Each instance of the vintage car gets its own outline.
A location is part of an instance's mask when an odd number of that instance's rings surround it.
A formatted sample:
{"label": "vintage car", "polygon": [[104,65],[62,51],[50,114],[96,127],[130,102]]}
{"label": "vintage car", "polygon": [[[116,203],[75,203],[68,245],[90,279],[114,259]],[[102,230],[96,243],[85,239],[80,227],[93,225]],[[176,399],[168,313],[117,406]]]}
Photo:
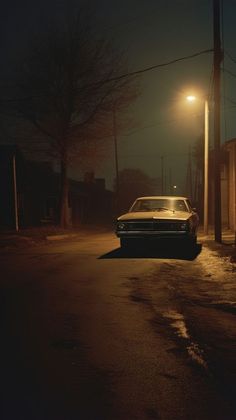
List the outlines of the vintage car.
{"label": "vintage car", "polygon": [[183,244],[193,246],[197,243],[197,230],[199,222],[199,218],[195,209],[191,207],[190,201],[186,197],[170,196],[151,196],[149,197],[138,197],[128,212],[117,219],[116,226],[116,234],[120,239],[121,248],[141,242],[137,240],[161,239],[170,241],[181,240]]}

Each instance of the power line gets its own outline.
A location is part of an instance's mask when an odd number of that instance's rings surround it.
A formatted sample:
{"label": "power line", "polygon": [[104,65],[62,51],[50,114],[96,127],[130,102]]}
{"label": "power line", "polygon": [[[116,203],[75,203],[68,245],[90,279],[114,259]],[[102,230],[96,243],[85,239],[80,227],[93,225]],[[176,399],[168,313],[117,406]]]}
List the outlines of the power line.
{"label": "power line", "polygon": [[236,106],[236,100],[234,100],[227,96],[224,96],[225,99],[230,102],[234,105]]}
{"label": "power line", "polygon": [[[160,121],[156,123],[154,123],[140,127],[132,131],[127,133],[128,134],[122,134],[122,136],[127,137],[143,130],[156,127],[161,125],[164,124],[172,124],[176,123],[180,121],[186,121],[186,118],[175,118],[177,119],[166,120]],[[194,113],[189,116],[193,117],[198,117],[202,114],[198,113]]]}
{"label": "power line", "polygon": [[174,64],[181,61],[197,57],[198,56],[212,52],[213,52],[213,49],[208,49],[186,56],[185,56],[162,63],[148,67],[131,72],[128,72],[122,75],[108,79],[104,80],[105,81],[96,82],[95,85],[102,83],[106,83],[114,81],[117,81],[127,77],[131,77],[137,75],[159,68],[168,66],[172,64]]}
{"label": "power line", "polygon": [[[102,84],[108,83],[124,79],[125,78],[131,77],[145,73],[153,70],[171,65],[176,63],[179,62],[197,57],[204,54],[209,54],[207,53],[213,52],[213,49],[207,49],[195,53],[190,55],[185,56],[174,59],[167,62],[162,63],[148,67],[134,71],[125,73],[119,76],[114,77],[102,80],[83,86],[82,90],[83,89],[98,86]],[[14,99],[5,99],[0,102],[14,102]],[[20,98],[17,100],[21,100],[23,101],[29,98]]]}
{"label": "power line", "polygon": [[227,73],[233,77],[236,78],[236,74],[232,72],[224,67],[222,68],[223,72]]}
{"label": "power line", "polygon": [[[134,71],[125,73],[119,76],[114,77],[102,80],[83,86],[82,90],[83,89],[94,87],[99,85],[116,81],[121,80],[125,78],[131,77],[145,73],[153,70],[171,65],[176,63],[182,61],[194,58],[204,54],[209,54],[207,53],[213,52],[213,49],[207,49],[195,53],[190,55],[185,56],[174,59],[167,62],[162,63],[141,69]],[[5,99],[0,102],[2,103],[15,102],[13,101],[17,101],[13,99]],[[24,101],[29,98],[18,98],[18,100]]]}
{"label": "power line", "polygon": [[228,59],[229,57],[232,62],[236,63],[236,59],[232,57],[230,53],[227,52],[229,51],[225,51],[225,55],[229,56],[228,57]]}

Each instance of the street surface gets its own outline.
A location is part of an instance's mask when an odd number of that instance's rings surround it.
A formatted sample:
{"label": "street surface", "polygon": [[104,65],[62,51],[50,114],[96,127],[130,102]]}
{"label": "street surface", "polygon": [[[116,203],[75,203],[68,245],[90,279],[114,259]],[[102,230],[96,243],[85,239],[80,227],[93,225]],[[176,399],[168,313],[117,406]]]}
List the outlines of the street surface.
{"label": "street surface", "polygon": [[119,247],[119,242],[113,233],[90,233],[81,237],[1,253],[0,260],[1,279],[0,283],[1,315],[1,420],[72,420],[76,419],[109,420],[157,419],[166,420],[224,420],[236,418],[235,384],[236,380],[236,266],[226,258],[221,258],[206,245],[199,244],[194,255],[182,250],[137,250],[124,252]]}

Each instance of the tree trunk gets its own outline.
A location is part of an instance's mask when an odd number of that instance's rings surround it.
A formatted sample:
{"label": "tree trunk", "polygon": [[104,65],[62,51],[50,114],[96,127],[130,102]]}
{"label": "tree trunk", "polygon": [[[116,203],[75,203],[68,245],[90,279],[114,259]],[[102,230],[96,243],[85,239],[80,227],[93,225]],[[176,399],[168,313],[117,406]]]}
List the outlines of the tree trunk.
{"label": "tree trunk", "polygon": [[68,186],[67,165],[68,167],[67,160],[67,156],[65,152],[64,152],[61,158],[61,192],[60,213],[60,226],[63,228],[68,228],[70,224],[69,211],[69,190]]}

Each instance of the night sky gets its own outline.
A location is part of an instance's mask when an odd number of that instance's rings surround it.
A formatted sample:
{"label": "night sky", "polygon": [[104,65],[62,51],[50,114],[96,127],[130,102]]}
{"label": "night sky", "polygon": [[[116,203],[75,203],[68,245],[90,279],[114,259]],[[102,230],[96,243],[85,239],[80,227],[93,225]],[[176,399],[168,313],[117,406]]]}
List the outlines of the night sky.
{"label": "night sky", "polygon": [[[164,159],[167,187],[169,183],[169,173],[172,172],[172,182],[178,186],[177,193],[183,193],[183,187],[185,183],[187,158],[189,149],[203,130],[204,114],[204,97],[208,97],[210,106],[210,132],[212,138],[212,103],[212,76],[213,54],[208,53],[161,68],[146,72],[140,78],[140,96],[130,110],[135,123],[135,127],[118,137],[119,168],[139,168],[153,178],[160,177],[160,157],[164,155]],[[129,69],[133,71],[163,63],[202,51],[213,47],[213,31],[212,0],[123,0],[115,1],[102,0],[87,3],[96,9],[97,25],[106,36],[112,38],[120,49],[125,50],[128,59]],[[67,7],[76,2],[67,0],[67,2],[53,0],[29,1],[9,1],[1,12],[1,26],[2,68],[6,70],[22,52],[32,29],[39,27],[43,18],[58,15]],[[222,64],[226,70],[222,74],[222,143],[236,136],[236,121],[235,117],[236,107],[236,30],[235,26],[236,10],[236,0],[223,0],[222,32],[223,46],[226,58]],[[113,154],[96,169],[96,177],[106,177],[106,186],[112,188],[115,172]],[[192,92],[199,96],[199,102],[191,106],[185,102],[185,95]],[[79,177],[79,170],[73,168],[73,174]]]}

